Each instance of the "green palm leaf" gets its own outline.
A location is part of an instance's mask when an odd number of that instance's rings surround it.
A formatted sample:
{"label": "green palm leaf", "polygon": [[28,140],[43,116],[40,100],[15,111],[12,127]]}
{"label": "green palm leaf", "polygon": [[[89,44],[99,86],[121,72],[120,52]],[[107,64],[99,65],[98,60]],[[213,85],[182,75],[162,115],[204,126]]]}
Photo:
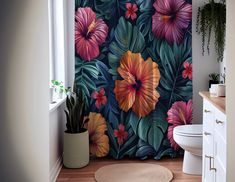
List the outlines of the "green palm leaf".
{"label": "green palm leaf", "polygon": [[116,70],[119,65],[119,61],[121,57],[125,52],[129,50],[135,53],[140,53],[144,50],[145,46],[145,42],[144,37],[137,27],[132,25],[132,24],[127,21],[122,17],[121,17],[117,26],[114,32],[114,39],[111,43],[109,47],[110,52],[108,53],[109,64],[111,68],[109,71],[111,75],[118,75]]}
{"label": "green palm leaf", "polygon": [[141,139],[150,145],[157,151],[158,151],[160,147],[166,131],[168,126],[168,124],[166,120],[166,110],[164,106],[160,103],[158,103],[155,110],[149,115],[143,118],[139,118],[134,114],[136,113],[131,112],[128,118],[128,121],[132,127],[134,131],[139,137]]}
{"label": "green palm leaf", "polygon": [[191,51],[191,38],[186,38],[184,42],[180,45],[174,44],[171,46],[165,41],[161,41],[157,39],[154,40],[150,48],[148,48],[148,51],[151,56],[159,65],[161,77],[159,86],[157,88],[161,96],[160,99],[167,106],[168,110],[174,102],[179,100],[186,101],[192,98],[192,81],[187,78],[185,79],[181,76],[184,69],[183,64],[185,61],[192,62]]}
{"label": "green palm leaf", "polygon": [[138,17],[136,23],[137,26],[144,36],[146,36],[150,34],[152,30],[152,17],[154,13],[154,9],[152,5],[153,4],[153,0],[139,0],[135,1],[137,2],[139,9],[139,10],[141,13]]}
{"label": "green palm leaf", "polygon": [[96,60],[94,60],[90,62],[86,62],[77,57],[76,56],[75,69],[75,81],[77,88],[78,89],[82,89],[85,95],[86,106],[87,105],[88,105],[89,98],[92,91],[96,90],[96,86],[93,80],[91,79],[98,79],[99,71],[99,70],[96,64]]}
{"label": "green palm leaf", "polygon": [[114,20],[119,17],[120,17],[123,10],[124,12],[126,8],[125,7],[126,3],[132,1],[130,0],[94,0],[94,5],[97,12],[102,15],[105,19],[110,20]]}

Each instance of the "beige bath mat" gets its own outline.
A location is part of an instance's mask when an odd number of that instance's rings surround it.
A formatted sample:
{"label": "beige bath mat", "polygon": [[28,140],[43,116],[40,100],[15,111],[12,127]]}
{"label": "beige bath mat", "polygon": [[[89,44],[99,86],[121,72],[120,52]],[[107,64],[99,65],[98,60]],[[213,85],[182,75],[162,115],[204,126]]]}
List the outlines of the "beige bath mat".
{"label": "beige bath mat", "polygon": [[168,182],[172,180],[173,176],[172,172],[168,169],[162,166],[154,164],[140,163],[127,163],[123,164],[118,164],[108,165],[101,168],[97,170],[95,174],[95,178],[97,182]]}

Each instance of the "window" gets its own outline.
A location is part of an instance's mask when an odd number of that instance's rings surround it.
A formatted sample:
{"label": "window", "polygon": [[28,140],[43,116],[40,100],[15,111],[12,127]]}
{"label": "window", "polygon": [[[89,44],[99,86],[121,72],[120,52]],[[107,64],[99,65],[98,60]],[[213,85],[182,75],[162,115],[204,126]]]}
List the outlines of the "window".
{"label": "window", "polygon": [[[63,82],[64,87],[68,87],[67,78],[67,46],[68,44],[66,38],[67,34],[66,9],[66,0],[50,0],[48,1],[49,5],[49,35],[50,57],[50,65],[49,63],[50,69],[49,68],[50,72],[49,84],[51,84],[51,80],[58,80],[59,82]],[[54,89],[49,89],[50,100],[49,101],[49,109],[51,113],[55,108],[56,108],[60,106],[64,101],[65,100],[64,96],[65,95],[58,92],[56,92],[56,94]]]}
{"label": "window", "polygon": [[66,64],[65,59],[66,61],[66,43],[65,45],[66,39],[66,13],[65,9],[66,10],[65,6],[66,4],[64,0],[49,0],[49,21],[50,35],[49,39],[50,47],[50,81],[54,79],[61,81],[65,84],[66,84]]}

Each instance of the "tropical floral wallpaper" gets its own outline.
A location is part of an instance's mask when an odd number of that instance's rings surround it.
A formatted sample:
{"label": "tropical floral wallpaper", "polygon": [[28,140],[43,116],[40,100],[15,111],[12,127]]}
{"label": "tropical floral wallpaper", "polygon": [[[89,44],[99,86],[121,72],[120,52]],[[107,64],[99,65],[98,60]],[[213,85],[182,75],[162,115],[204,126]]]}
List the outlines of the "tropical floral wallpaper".
{"label": "tropical floral wallpaper", "polygon": [[158,159],[166,155],[174,157],[183,152],[173,139],[173,130],[175,126],[190,124],[192,120],[192,57],[191,34],[192,8],[191,0],[75,0],[75,48],[76,52],[75,71],[75,82],[78,88],[83,90],[85,97],[89,120],[87,127],[90,137],[90,153],[98,158],[109,155],[116,159],[120,159],[126,156],[144,159],[150,157]]}

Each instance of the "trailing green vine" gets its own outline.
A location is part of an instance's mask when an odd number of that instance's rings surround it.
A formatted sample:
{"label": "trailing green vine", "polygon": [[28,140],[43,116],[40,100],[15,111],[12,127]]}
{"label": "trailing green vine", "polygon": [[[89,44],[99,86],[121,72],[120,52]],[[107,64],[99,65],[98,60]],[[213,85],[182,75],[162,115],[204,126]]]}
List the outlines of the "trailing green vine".
{"label": "trailing green vine", "polygon": [[[215,34],[215,40],[214,45],[215,43],[215,48],[218,58],[217,56],[218,61],[222,61],[223,60],[223,56],[225,44],[225,38],[226,18],[226,9],[225,0],[221,0],[219,3],[213,1],[215,0],[209,0],[209,3],[205,4],[203,7],[199,7],[197,16],[196,31],[200,34],[202,35],[202,53],[204,56],[205,50],[205,44],[208,54],[210,53],[210,47],[212,31],[212,29]],[[207,36],[207,41],[206,39]]]}

